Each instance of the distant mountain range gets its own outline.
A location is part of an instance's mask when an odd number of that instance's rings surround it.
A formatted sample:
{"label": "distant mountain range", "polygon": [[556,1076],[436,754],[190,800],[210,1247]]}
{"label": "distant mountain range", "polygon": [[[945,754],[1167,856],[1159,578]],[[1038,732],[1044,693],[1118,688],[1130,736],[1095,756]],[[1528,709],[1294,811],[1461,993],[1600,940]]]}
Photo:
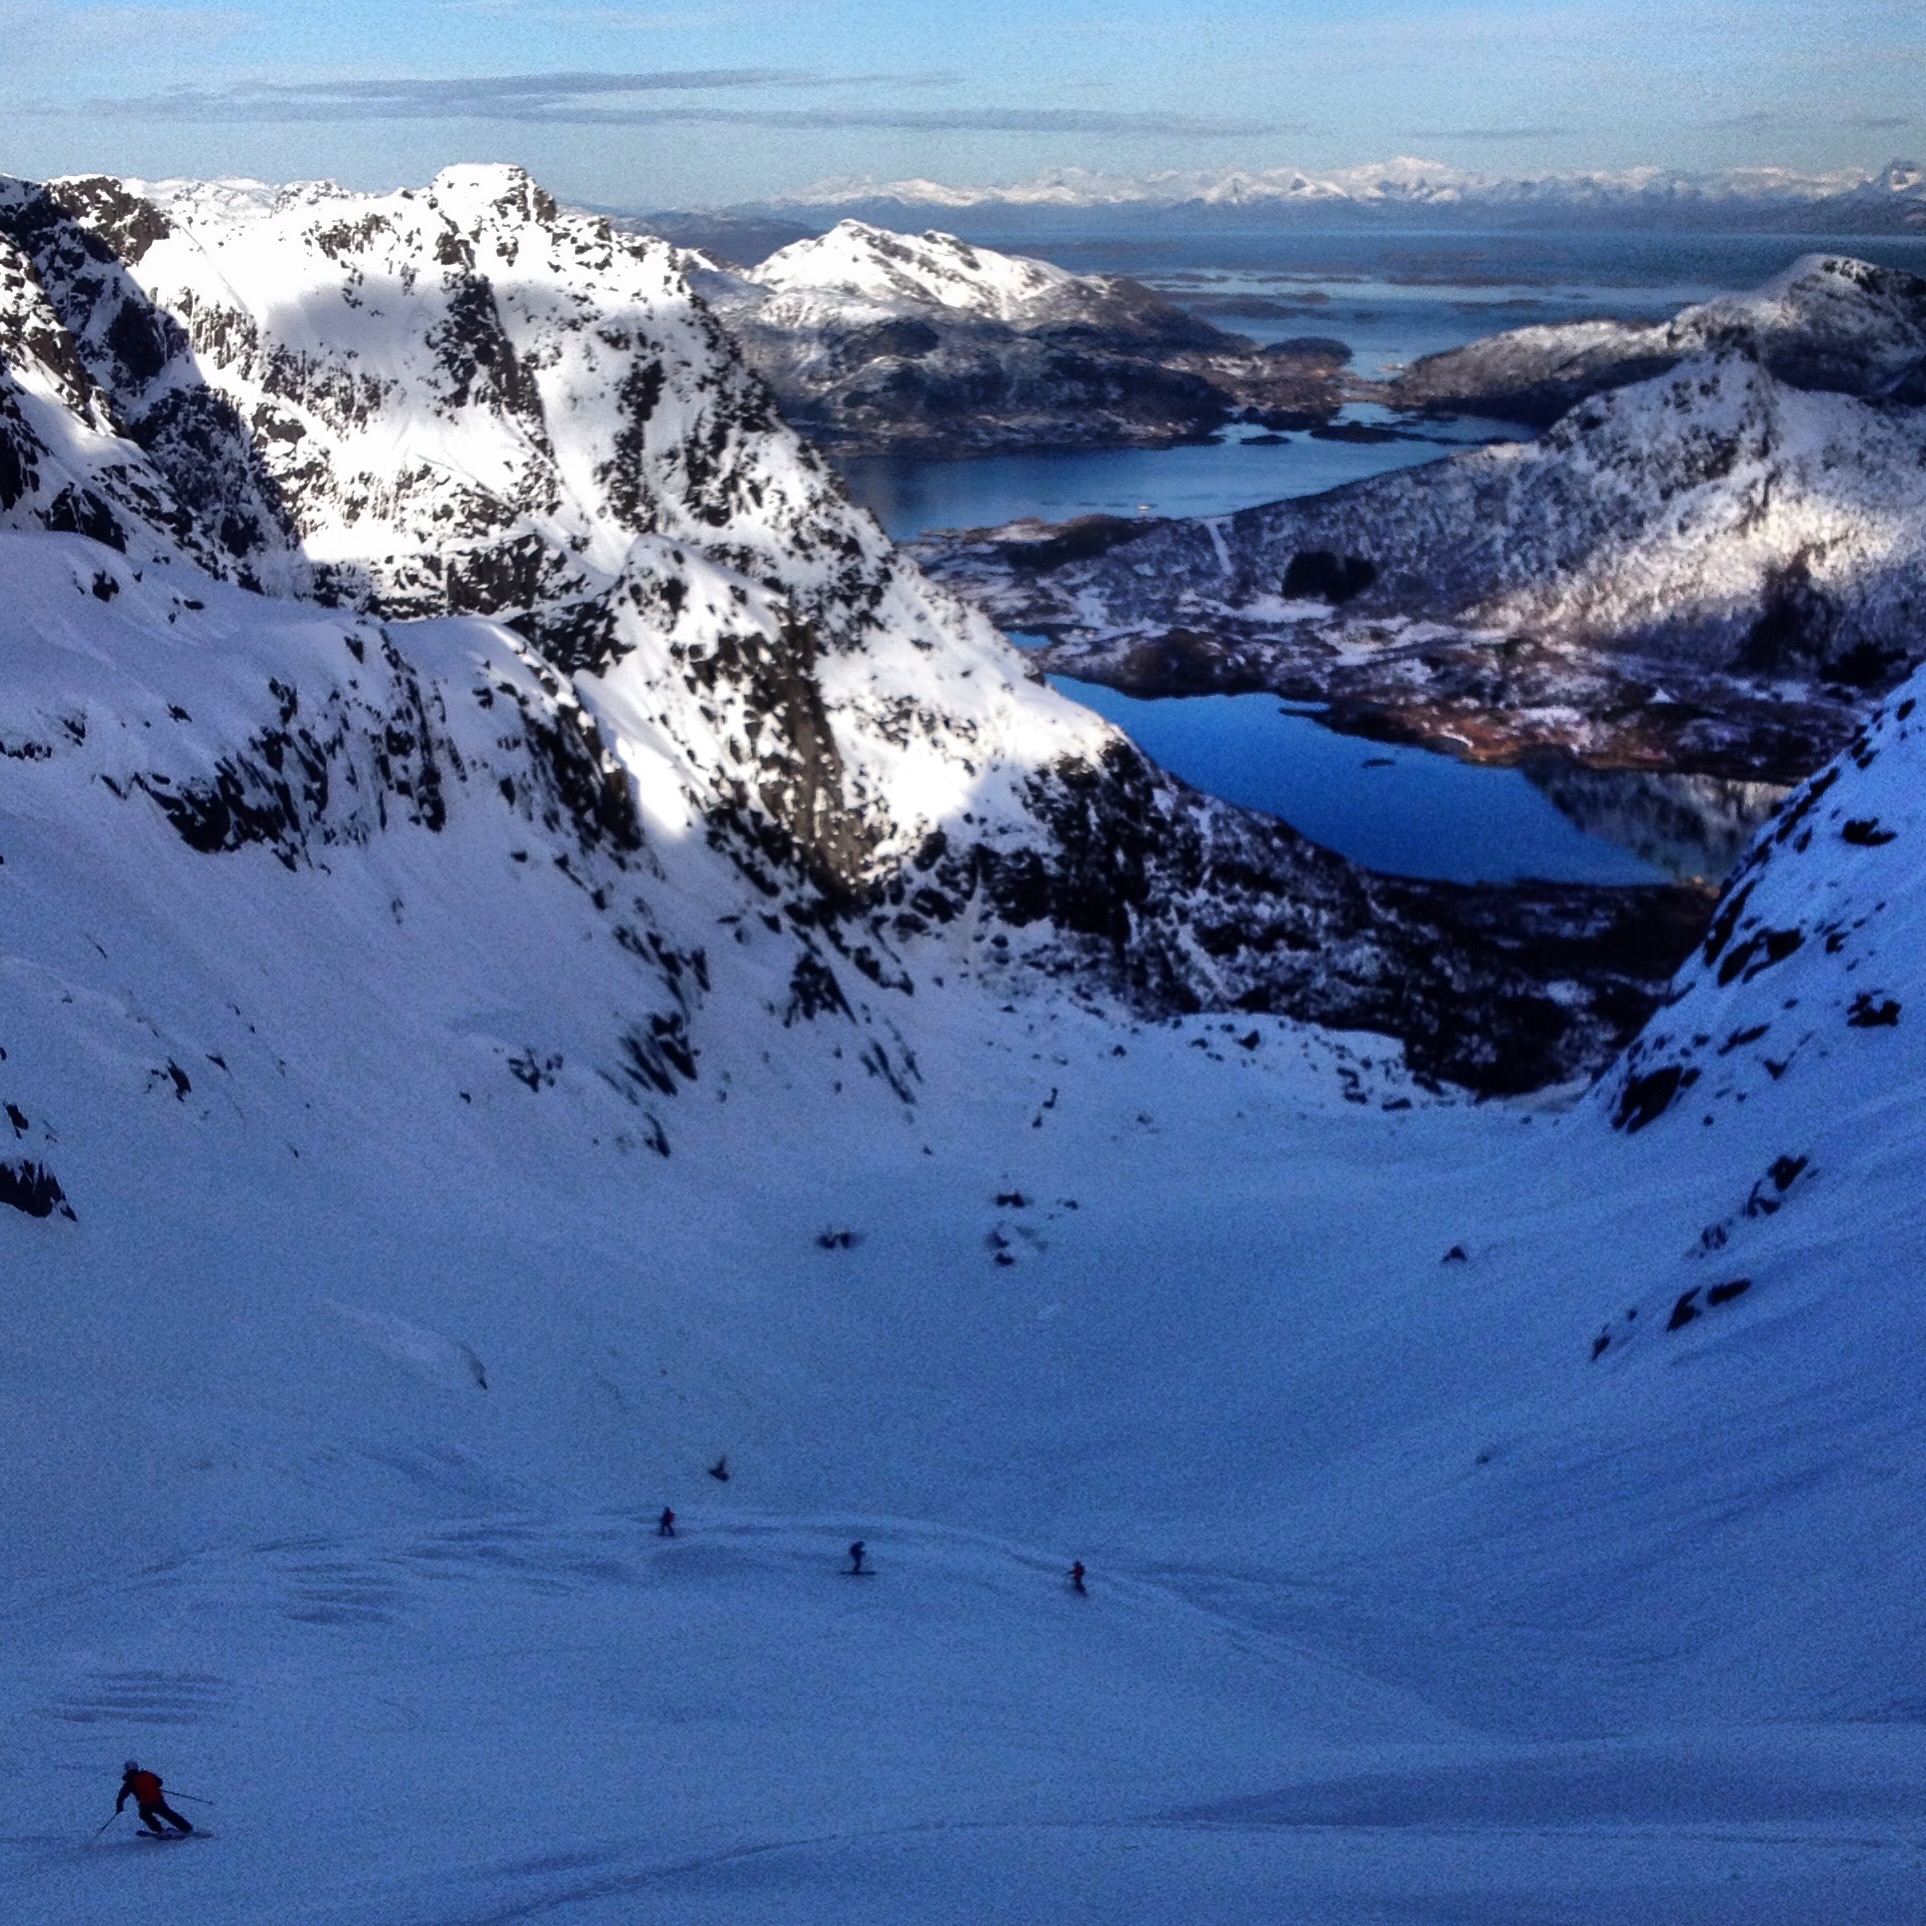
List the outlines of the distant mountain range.
{"label": "distant mountain range", "polygon": [[1028,211],[1102,209],[1143,213],[1177,209],[1235,219],[1318,219],[1420,215],[1429,218],[1501,218],[1510,222],[1577,215],[1606,220],[1653,217],[1821,232],[1926,232],[1926,164],[1896,159],[1877,171],[1854,168],[1817,172],[1759,166],[1695,175],[1654,166],[1520,176],[1470,171],[1422,158],[1402,158],[1321,173],[1292,167],[1157,173],[1134,179],[1073,169],[1052,170],[1022,184],[963,187],[926,179],[827,181],[790,196],[730,211],[737,220],[801,220],[818,208],[888,221],[891,209]]}

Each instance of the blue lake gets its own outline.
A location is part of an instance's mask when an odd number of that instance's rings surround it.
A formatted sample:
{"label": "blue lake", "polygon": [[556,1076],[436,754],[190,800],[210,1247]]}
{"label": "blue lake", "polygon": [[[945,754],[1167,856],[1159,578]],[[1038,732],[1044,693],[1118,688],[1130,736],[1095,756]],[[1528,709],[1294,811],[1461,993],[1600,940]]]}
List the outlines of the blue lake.
{"label": "blue lake", "polygon": [[1619,844],[1578,828],[1522,771],[1469,765],[1422,749],[1383,745],[1334,733],[1268,694],[1141,699],[1099,685],[1053,676],[1053,687],[1123,728],[1153,760],[1209,794],[1281,817],[1315,841],[1370,868],[1396,874],[1462,881],[1506,882],[1526,879],[1621,884],[1663,881],[1666,873]]}

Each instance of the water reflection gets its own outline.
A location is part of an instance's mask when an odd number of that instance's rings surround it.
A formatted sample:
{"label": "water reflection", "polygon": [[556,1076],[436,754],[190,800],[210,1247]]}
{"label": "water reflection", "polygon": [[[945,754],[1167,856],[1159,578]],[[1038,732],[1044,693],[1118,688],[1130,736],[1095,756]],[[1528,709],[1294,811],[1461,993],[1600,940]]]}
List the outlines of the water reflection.
{"label": "water reflection", "polygon": [[1694,775],[1592,770],[1555,756],[1527,764],[1524,773],[1564,815],[1587,834],[1606,839],[1637,854],[1645,863],[1676,879],[1716,883],[1732,869],[1761,823],[1774,813],[1788,791],[1779,785]]}
{"label": "water reflection", "polygon": [[1590,770],[1548,760],[1526,769],[1474,765],[1426,750],[1339,735],[1323,727],[1313,715],[1265,695],[1138,698],[1095,684],[1053,676],[1052,685],[1115,723],[1158,763],[1211,795],[1279,817],[1324,846],[1383,873],[1466,882],[1552,881],[1617,884],[1723,876],[1783,792],[1761,784]]}

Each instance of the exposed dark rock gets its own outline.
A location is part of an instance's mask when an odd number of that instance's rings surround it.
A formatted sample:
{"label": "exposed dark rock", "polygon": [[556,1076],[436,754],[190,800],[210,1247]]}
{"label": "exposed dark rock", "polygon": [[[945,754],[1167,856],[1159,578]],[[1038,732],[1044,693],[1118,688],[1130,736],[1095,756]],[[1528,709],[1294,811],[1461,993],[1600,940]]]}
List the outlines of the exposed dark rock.
{"label": "exposed dark rock", "polygon": [[1696,1301],[1699,1295],[1699,1289],[1695,1287],[1680,1295],[1675,1303],[1665,1328],[1668,1332],[1676,1332],[1701,1316],[1702,1312]]}
{"label": "exposed dark rock", "polygon": [[13,1162],[0,1161],[0,1203],[36,1218],[46,1218],[57,1212],[70,1220],[75,1219],[75,1213],[57,1179],[40,1163],[25,1160]]}
{"label": "exposed dark rock", "polygon": [[1669,1064],[1626,1081],[1612,1125],[1633,1134],[1654,1122],[1665,1113],[1681,1090],[1697,1079],[1698,1072],[1675,1064]]}
{"label": "exposed dark rock", "polygon": [[1860,992],[1854,998],[1846,1019],[1851,1027],[1866,1029],[1897,1026],[1902,1008],[1897,1000],[1869,992]]}
{"label": "exposed dark rock", "polygon": [[1377,575],[1375,565],[1363,556],[1340,556],[1327,549],[1300,551],[1292,556],[1284,574],[1281,590],[1286,597],[1321,599],[1335,606],[1351,600],[1369,587]]}

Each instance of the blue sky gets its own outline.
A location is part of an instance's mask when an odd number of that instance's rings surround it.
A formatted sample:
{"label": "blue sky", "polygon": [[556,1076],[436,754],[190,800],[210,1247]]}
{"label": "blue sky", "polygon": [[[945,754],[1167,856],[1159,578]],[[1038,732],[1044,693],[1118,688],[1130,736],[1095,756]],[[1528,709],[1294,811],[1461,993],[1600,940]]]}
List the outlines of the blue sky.
{"label": "blue sky", "polygon": [[9,54],[0,83],[0,170],[329,176],[370,188],[423,179],[450,159],[518,159],[566,197],[629,207],[711,204],[791,191],[824,177],[921,175],[966,183],[1018,180],[1063,165],[1136,175],[1164,168],[1349,164],[1409,153],[1506,173],[1589,166],[1870,165],[1926,147],[1926,0],[1584,0],[1470,5],[1458,0],[968,0],[660,0],[330,0],[298,5],[221,0],[146,5],[0,0]]}

